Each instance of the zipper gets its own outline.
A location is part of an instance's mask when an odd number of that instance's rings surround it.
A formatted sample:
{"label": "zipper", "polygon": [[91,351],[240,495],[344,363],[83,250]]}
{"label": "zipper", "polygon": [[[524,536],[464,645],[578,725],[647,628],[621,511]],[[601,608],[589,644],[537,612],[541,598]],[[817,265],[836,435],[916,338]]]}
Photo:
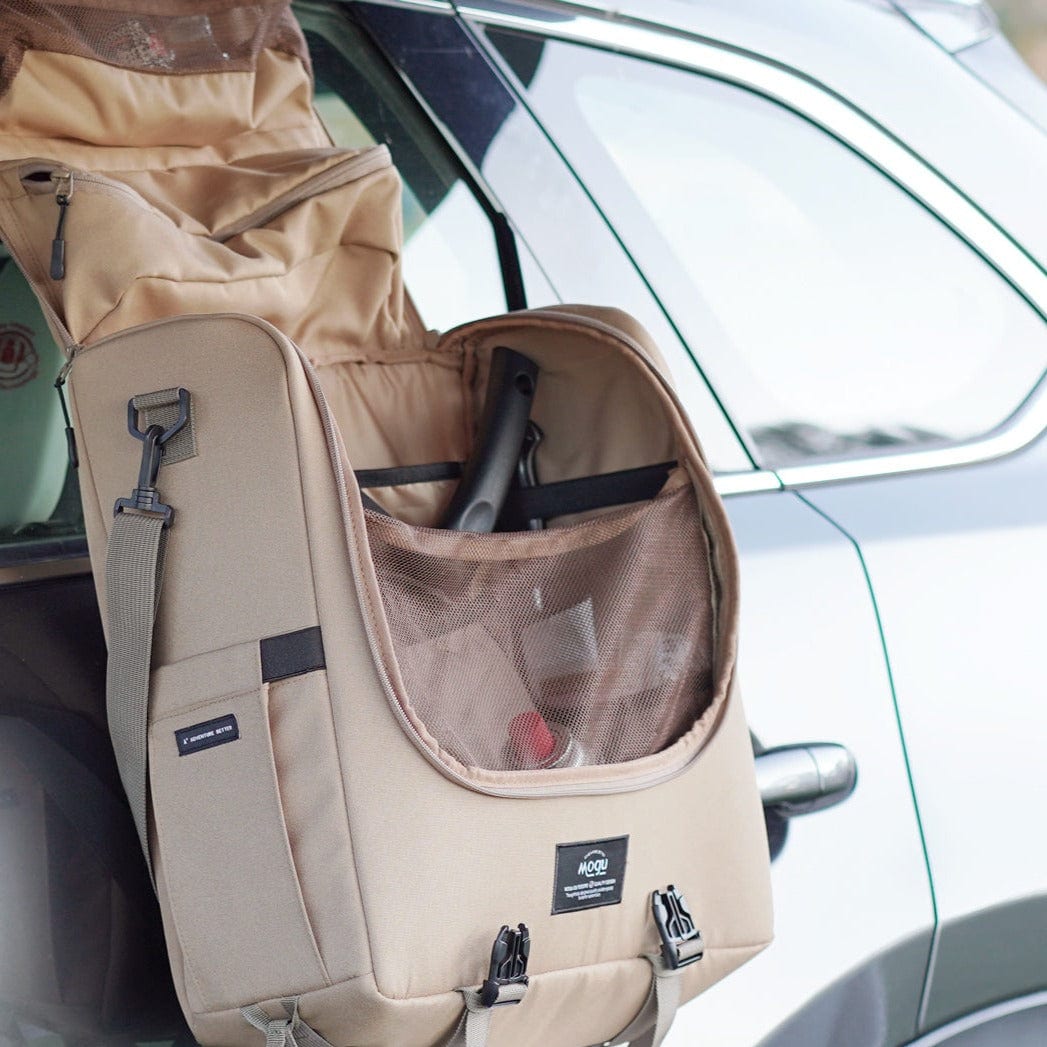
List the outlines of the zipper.
{"label": "zipper", "polygon": [[[311,362],[292,340],[283,336],[294,350],[304,370],[320,414],[331,463],[334,472],[354,583],[359,597],[366,585],[352,546],[352,525],[348,502],[348,487],[338,445],[338,432],[318,376]],[[437,770],[460,785],[476,789],[475,785],[439,760],[426,744],[406,715],[393,687],[375,636],[370,614],[362,613],[368,643],[385,695],[401,726],[424,756]]]}
{"label": "zipper", "polygon": [[[407,716],[390,679],[370,615],[364,611],[362,617],[372,657],[386,696],[401,726],[427,760],[442,774],[457,784],[479,793],[509,798],[532,799],[560,796],[605,795],[636,791],[661,784],[678,776],[691,766],[715,734],[718,724],[714,724],[702,742],[682,764],[631,778],[627,781],[614,783],[598,782],[548,787],[534,786],[524,789],[504,788],[482,785],[450,768],[433,753]],[[354,581],[359,596],[367,590],[353,547],[353,530],[348,501],[348,486],[338,447],[338,432],[318,376],[311,362],[292,340],[282,335],[297,355],[304,369],[320,414],[338,491]],[[640,359],[667,391],[692,437],[694,431],[675,394],[638,342],[607,324],[589,317],[543,310],[541,315],[600,331],[612,337]],[[476,325],[471,323],[461,325],[444,335],[441,342],[456,332]]]}
{"label": "zipper", "polygon": [[[715,734],[719,723],[714,724],[699,746],[680,764],[615,783],[597,782],[561,786],[518,788],[482,785],[447,766],[432,751],[407,717],[390,679],[370,615],[361,607],[370,652],[387,700],[401,727],[427,761],[446,778],[459,785],[481,794],[521,799],[535,799],[564,796],[605,795],[636,791],[658,785],[677,777],[691,766]],[[211,319],[229,317],[254,324],[293,352],[302,366],[320,416],[336,485],[354,585],[358,596],[368,592],[354,547],[354,534],[348,499],[348,486],[339,449],[338,431],[315,368],[296,343],[277,328],[260,318],[244,314],[209,314]],[[675,395],[639,343],[610,326],[594,319],[542,309],[540,316],[604,332],[638,357],[666,389],[692,437],[693,430]],[[138,326],[135,330],[142,330],[170,322],[170,317]],[[458,331],[478,325],[474,322],[451,329],[441,341]],[[106,345],[107,337],[85,348],[97,349]],[[63,370],[67,372],[73,361],[72,357]],[[83,348],[76,346],[73,355]]]}
{"label": "zipper", "polygon": [[[24,189],[30,193],[54,192],[56,194],[70,189],[71,181],[77,186],[87,184],[128,197],[140,207],[159,215],[163,213],[151,205],[136,191],[129,186],[117,180],[81,169],[71,168],[56,162],[45,161],[31,162],[23,165],[20,176]],[[49,179],[55,187],[52,191],[41,181],[37,181],[33,176],[38,176],[47,174]]]}
{"label": "zipper", "polygon": [[[562,312],[553,308],[541,308],[539,315],[544,318],[549,318],[601,332],[629,349],[644,365],[657,382],[673,404],[686,431],[697,447],[701,445],[690,418],[672,385],[650,358],[647,352],[639,342],[611,325],[592,317],[568,312]],[[441,335],[437,344],[437,352],[441,345],[471,328],[487,324],[489,319],[460,324]]]}
{"label": "zipper", "polygon": [[378,145],[348,156],[337,164],[319,172],[278,196],[253,212],[218,230],[211,235],[212,240],[222,243],[250,229],[266,225],[302,201],[391,166],[391,156],[386,145]]}
{"label": "zipper", "polygon": [[65,432],[69,464],[72,469],[78,469],[79,463],[75,434],[72,424],[65,395],[64,387],[73,364],[78,347],[74,347],[70,355],[63,365],[54,383],[54,387],[58,396],[65,424]]}
{"label": "zipper", "polygon": [[64,279],[65,271],[65,250],[64,227],[68,210],[74,192],[74,174],[70,169],[52,173],[51,177],[55,184],[55,198],[58,209],[58,222],[52,244],[50,264],[50,278],[55,281]]}
{"label": "zipper", "polygon": [[[80,169],[69,168],[55,162],[42,160],[21,165],[21,181],[27,192],[53,192],[58,212],[47,276],[56,283],[65,278],[66,254],[65,224],[75,188],[86,186],[121,195],[143,210],[160,217],[167,217],[132,188],[114,179]],[[212,239],[222,242],[254,226],[265,224],[305,199],[390,166],[391,158],[386,145],[379,145],[350,155],[332,167],[318,173],[247,216],[213,234]],[[39,299],[48,322],[60,334],[66,355],[79,349],[53,304],[41,293]],[[12,249],[14,261],[31,287],[36,284]],[[53,190],[32,178],[46,174],[53,185]]]}
{"label": "zipper", "polygon": [[[353,153],[335,165],[317,173],[249,214],[213,233],[210,238],[220,244],[252,228],[265,225],[304,200],[391,166],[391,156],[386,145],[378,145],[363,151]],[[53,184],[58,214],[55,234],[52,241],[49,273],[50,279],[57,282],[64,279],[66,244],[64,226],[75,186],[86,184],[124,196],[141,208],[157,216],[166,217],[133,189],[114,179],[77,169],[67,168],[57,164],[40,163],[22,175],[24,185],[28,175],[48,173]]]}
{"label": "zipper", "polygon": [[38,302],[50,328],[60,336],[63,352],[68,359],[62,369],[64,375],[72,362],[72,358],[81,347],[77,344],[61,319],[56,309],[48,299],[40,288],[40,281],[31,277],[17,251],[8,240],[7,246],[12,259],[28,285],[34,289]]}
{"label": "zipper", "polygon": [[[53,186],[53,193],[58,212],[54,236],[52,240],[48,277],[56,283],[65,279],[66,262],[66,242],[64,230],[68,212],[76,188],[85,184],[126,197],[140,208],[156,215],[162,214],[133,189],[115,180],[78,169],[69,168],[55,163],[40,162],[23,169],[21,180],[27,192],[47,192],[46,187],[35,182],[31,176],[47,174]],[[63,325],[59,324],[62,331],[67,334]]]}

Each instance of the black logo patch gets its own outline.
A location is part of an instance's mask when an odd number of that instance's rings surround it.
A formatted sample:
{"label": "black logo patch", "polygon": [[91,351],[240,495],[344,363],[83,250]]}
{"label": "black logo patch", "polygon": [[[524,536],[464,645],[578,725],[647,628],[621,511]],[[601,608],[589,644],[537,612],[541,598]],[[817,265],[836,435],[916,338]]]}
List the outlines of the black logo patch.
{"label": "black logo patch", "polygon": [[183,756],[233,741],[240,737],[236,718],[232,713],[224,716],[175,731],[179,755]]}
{"label": "black logo patch", "polygon": [[628,836],[601,840],[557,845],[552,915],[621,903],[628,846]]}

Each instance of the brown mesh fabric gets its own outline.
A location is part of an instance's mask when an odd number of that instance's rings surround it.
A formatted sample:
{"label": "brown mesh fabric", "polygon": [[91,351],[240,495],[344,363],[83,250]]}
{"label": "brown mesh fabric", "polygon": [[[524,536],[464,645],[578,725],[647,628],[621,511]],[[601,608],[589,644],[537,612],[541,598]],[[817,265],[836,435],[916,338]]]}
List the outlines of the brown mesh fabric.
{"label": "brown mesh fabric", "polygon": [[617,763],[646,756],[665,748],[688,730],[712,700],[713,615],[708,547],[690,486],[641,505],[571,526],[538,532],[484,535],[412,527],[376,513],[366,513],[371,551],[401,677],[411,709],[442,748],[465,766],[502,770]]}
{"label": "brown mesh fabric", "polygon": [[214,0],[127,0],[106,3],[90,0],[71,2],[32,0],[0,0],[0,96],[9,88],[27,49],[65,53],[136,71],[176,74],[251,70],[260,51],[269,48],[293,54],[308,62],[307,48],[299,27],[289,10],[287,0],[247,4]]}

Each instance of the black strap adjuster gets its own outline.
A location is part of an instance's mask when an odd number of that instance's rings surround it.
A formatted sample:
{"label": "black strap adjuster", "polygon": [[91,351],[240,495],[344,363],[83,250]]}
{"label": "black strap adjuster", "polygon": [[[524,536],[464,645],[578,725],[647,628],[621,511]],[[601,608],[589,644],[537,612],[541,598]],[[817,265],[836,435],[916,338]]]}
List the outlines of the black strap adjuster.
{"label": "black strap adjuster", "polygon": [[509,999],[499,999],[502,987],[513,985],[528,986],[527,969],[530,945],[529,930],[522,922],[515,930],[503,925],[493,944],[488,978],[481,987],[480,998],[483,1006],[488,1007],[520,1003],[520,997]]}
{"label": "black strap adjuster", "polygon": [[672,884],[665,891],[652,891],[652,912],[662,943],[661,953],[666,964],[670,969],[682,968],[700,960],[704,954],[704,945],[701,933],[696,926],[682,894]]}
{"label": "black strap adjuster", "polygon": [[114,517],[127,509],[162,516],[164,528],[171,526],[174,513],[173,507],[160,502],[156,484],[165,444],[186,426],[189,416],[189,392],[184,388],[178,388],[178,416],[172,425],[165,429],[159,425],[150,425],[144,430],[138,429],[138,412],[133,398],[128,401],[127,416],[128,432],[143,443],[142,455],[137,486],[132,490],[131,497],[117,499],[114,506]]}

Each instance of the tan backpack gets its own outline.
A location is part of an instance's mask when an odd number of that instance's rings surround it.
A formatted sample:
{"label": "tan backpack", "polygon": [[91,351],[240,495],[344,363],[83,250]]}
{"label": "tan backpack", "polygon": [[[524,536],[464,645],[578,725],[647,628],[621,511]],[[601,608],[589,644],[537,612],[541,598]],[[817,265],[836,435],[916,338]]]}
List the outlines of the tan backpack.
{"label": "tan backpack", "polygon": [[88,539],[110,652],[107,702],[114,749],[162,906],[172,971],[186,1017],[201,1044],[430,1047],[498,1045],[660,1044],[678,1007],[760,951],[772,937],[767,847],[748,733],[734,681],[739,587],[734,544],[697,441],[644,331],[618,310],[562,306],[482,319],[438,336],[426,332],[401,288],[399,182],[385,147],[355,152],[333,148],[313,112],[304,43],[284,4],[122,3],[120,13],[84,3],[36,3],[32,20],[2,4],[0,235],[35,290],[66,353]]}

